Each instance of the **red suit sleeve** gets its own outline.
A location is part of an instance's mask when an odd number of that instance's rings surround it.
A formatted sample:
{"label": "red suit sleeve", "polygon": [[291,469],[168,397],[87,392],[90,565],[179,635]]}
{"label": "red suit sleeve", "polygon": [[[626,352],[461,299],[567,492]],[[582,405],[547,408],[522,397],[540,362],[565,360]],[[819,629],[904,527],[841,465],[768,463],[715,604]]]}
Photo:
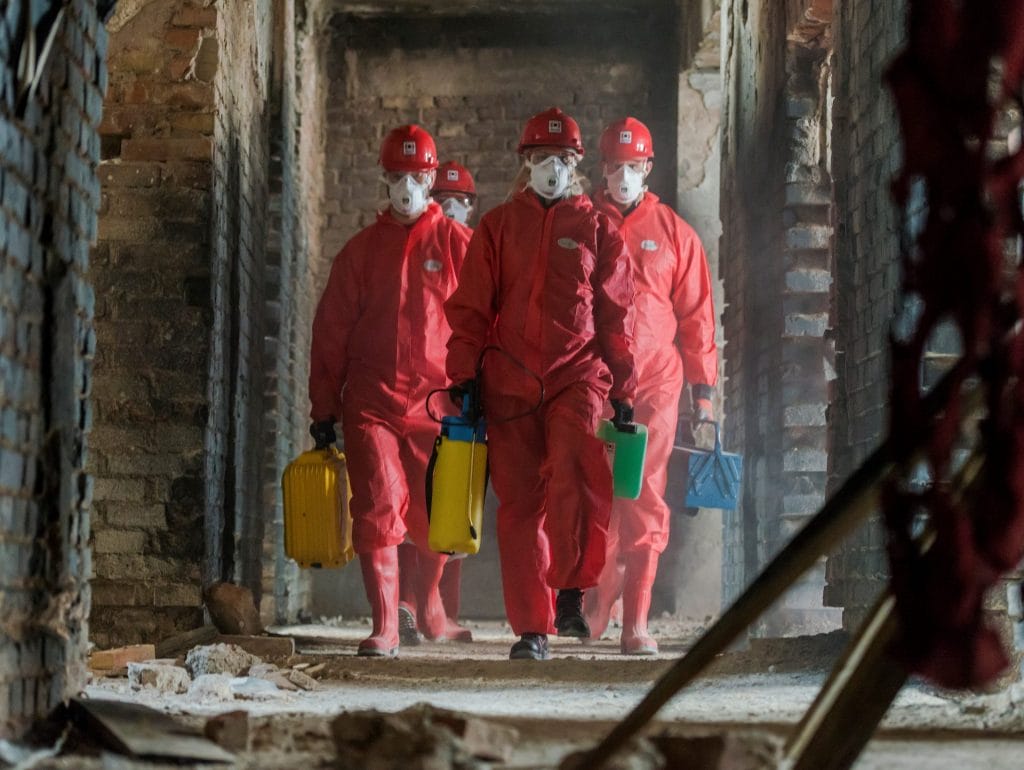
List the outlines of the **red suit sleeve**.
{"label": "red suit sleeve", "polygon": [[638,386],[634,359],[635,289],[630,258],[626,244],[617,230],[604,215],[599,216],[597,268],[592,279],[595,291],[595,326],[604,361],[611,371],[613,382],[609,398],[633,400]]}
{"label": "red suit sleeve", "polygon": [[477,364],[481,352],[487,343],[496,315],[497,278],[495,268],[494,242],[487,223],[482,223],[472,235],[459,276],[458,286],[445,304],[445,313],[452,331],[448,344],[446,367],[447,374],[452,382],[458,384],[475,377]]}
{"label": "red suit sleeve", "polygon": [[710,273],[706,255],[698,235],[688,226],[677,220],[676,237],[676,246],[679,257],[675,284],[672,299],[678,324],[677,343],[682,357],[684,377],[688,384],[705,384],[711,386],[716,384],[718,372],[718,358],[715,337],[715,320]]}
{"label": "red suit sleeve", "polygon": [[348,344],[352,331],[360,316],[360,260],[354,248],[347,244],[334,260],[327,285],[321,298],[313,321],[309,385],[312,418],[315,422],[333,418],[337,420],[341,415],[341,393],[347,378],[348,366]]}

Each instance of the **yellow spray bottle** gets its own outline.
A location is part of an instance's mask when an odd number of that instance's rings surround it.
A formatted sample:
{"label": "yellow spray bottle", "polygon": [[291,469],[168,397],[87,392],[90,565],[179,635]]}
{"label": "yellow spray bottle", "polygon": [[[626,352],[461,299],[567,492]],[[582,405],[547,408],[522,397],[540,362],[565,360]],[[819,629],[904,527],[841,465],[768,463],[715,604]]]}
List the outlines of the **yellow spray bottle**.
{"label": "yellow spray bottle", "polygon": [[475,554],[479,551],[487,476],[486,421],[477,413],[470,394],[463,396],[461,416],[445,416],[427,470],[427,497],[429,521],[428,545],[435,552]]}

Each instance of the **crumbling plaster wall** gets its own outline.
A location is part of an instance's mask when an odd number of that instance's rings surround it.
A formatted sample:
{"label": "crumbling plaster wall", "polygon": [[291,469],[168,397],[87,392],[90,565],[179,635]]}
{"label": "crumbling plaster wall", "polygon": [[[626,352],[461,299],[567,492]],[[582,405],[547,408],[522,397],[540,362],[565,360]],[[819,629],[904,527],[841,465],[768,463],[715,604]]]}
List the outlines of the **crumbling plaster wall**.
{"label": "crumbling plaster wall", "polygon": [[[84,685],[89,588],[86,578],[89,571],[90,506],[93,488],[84,468],[93,413],[87,397],[92,384],[94,295],[87,279],[90,243],[95,237],[99,190],[95,175],[99,154],[98,124],[107,82],[105,59],[107,40],[93,1],[77,0],[67,3],[6,3],[0,13],[0,388],[0,738],[15,737]],[[29,91],[31,73],[18,71],[23,13],[35,8],[48,21],[62,8],[53,32],[53,47],[47,60],[32,60],[40,65],[36,89]]]}

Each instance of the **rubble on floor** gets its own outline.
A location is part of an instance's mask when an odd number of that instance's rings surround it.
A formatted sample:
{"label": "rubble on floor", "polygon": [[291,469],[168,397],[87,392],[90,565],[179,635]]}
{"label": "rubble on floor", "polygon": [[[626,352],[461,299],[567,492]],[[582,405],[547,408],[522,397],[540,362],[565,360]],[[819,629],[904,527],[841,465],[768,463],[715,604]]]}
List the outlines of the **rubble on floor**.
{"label": "rubble on floor", "polygon": [[218,582],[207,587],[203,594],[204,603],[216,628],[223,634],[248,636],[262,633],[263,627],[252,593],[248,588],[225,582]]}
{"label": "rubble on floor", "polygon": [[[196,645],[184,652],[184,657],[161,658],[155,657],[160,645],[138,645],[94,652],[90,658],[92,677],[126,678],[132,691],[147,689],[170,694],[187,693],[190,698],[200,701],[265,700],[281,697],[286,691],[314,691],[321,687],[316,677],[325,673],[325,665],[302,662],[290,663],[294,656],[294,642],[291,638],[269,637],[224,637],[214,634],[216,639],[238,639],[242,644],[217,643]],[[282,662],[281,666],[244,649],[243,645],[251,650],[266,650],[269,657]],[[175,644],[190,637],[191,632],[175,638]],[[209,638],[209,634],[201,633],[198,638]]]}
{"label": "rubble on floor", "polygon": [[518,733],[515,729],[475,717],[420,704],[395,714],[374,711],[346,713],[337,717],[332,724],[339,770],[385,770],[398,767],[408,770],[477,770],[486,767],[486,763],[507,761],[511,756]]}

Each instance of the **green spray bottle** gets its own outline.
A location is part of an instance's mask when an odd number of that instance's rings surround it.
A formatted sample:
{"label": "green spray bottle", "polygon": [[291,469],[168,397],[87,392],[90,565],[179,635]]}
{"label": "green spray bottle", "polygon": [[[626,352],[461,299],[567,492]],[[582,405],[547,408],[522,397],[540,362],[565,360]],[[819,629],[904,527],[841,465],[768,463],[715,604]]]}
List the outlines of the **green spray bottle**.
{"label": "green spray bottle", "polygon": [[641,493],[643,478],[648,435],[647,426],[635,423],[624,424],[618,429],[610,420],[602,420],[598,428],[597,437],[604,441],[611,456],[614,487],[613,492],[614,496],[629,499],[637,499]]}

